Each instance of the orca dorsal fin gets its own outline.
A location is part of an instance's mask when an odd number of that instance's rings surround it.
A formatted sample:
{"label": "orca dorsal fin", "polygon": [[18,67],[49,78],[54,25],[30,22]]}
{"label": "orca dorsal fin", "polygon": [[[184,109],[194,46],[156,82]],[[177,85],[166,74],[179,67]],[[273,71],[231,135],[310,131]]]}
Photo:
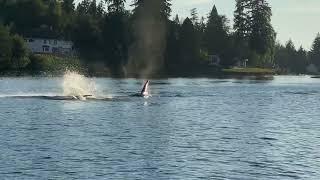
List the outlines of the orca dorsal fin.
{"label": "orca dorsal fin", "polygon": [[151,81],[147,80],[144,85],[142,90],[141,91],[140,95],[143,96],[147,95],[148,94],[148,90],[149,82]]}

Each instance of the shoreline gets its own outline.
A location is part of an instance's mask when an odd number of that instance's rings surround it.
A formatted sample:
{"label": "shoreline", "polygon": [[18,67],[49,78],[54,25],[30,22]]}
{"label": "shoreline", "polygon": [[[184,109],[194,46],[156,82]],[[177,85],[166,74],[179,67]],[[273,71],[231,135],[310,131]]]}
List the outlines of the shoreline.
{"label": "shoreline", "polygon": [[[199,78],[218,79],[233,79],[266,80],[273,80],[275,76],[309,76],[311,77],[316,75],[308,74],[299,74],[301,75],[293,74],[249,74],[251,73],[243,74],[214,74],[210,75],[206,74],[190,75],[170,75],[152,76],[148,77],[134,76],[122,76],[98,75],[91,74],[85,73],[80,73],[82,72],[79,73],[85,76],[85,77],[94,78],[104,78],[125,79],[161,79],[180,78],[184,78],[195,79]],[[63,77],[65,73],[58,72],[60,73],[32,73],[28,72],[28,73],[24,72],[16,73],[9,72],[7,73],[0,73],[0,78],[14,78],[35,77],[52,78],[59,77]]]}

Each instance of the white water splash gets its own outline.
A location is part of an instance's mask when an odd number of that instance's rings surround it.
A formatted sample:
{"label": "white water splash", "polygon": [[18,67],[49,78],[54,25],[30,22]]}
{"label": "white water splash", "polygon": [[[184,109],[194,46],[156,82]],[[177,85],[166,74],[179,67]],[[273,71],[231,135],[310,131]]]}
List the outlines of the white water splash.
{"label": "white water splash", "polygon": [[63,77],[63,82],[62,87],[63,85],[63,95],[68,96],[74,96],[83,97],[87,95],[92,95],[93,97],[95,96],[96,88],[95,82],[91,79],[87,78],[83,75],[81,75],[76,72],[67,71]]}

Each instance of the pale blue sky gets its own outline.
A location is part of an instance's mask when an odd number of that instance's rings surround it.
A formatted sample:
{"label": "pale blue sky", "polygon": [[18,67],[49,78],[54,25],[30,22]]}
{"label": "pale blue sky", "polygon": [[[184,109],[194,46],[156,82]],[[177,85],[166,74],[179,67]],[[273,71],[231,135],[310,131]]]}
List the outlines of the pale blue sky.
{"label": "pale blue sky", "polygon": [[[277,39],[282,43],[284,43],[291,38],[294,42],[297,48],[301,45],[305,48],[309,49],[317,33],[320,32],[320,0],[269,0],[269,2],[272,7],[273,12],[272,23],[277,33]],[[220,14],[226,15],[232,24],[233,18],[233,12],[235,8],[235,0],[172,0],[172,7],[173,11],[172,15],[178,14],[182,18],[188,17],[190,13],[190,9],[197,8],[200,16],[207,16],[214,4],[216,5],[218,10]],[[131,3],[131,0],[127,0],[127,1]],[[82,0],[75,0],[78,1]]]}
{"label": "pale blue sky", "polygon": [[[317,33],[320,32],[320,0],[269,0],[269,2],[272,7],[273,12],[272,23],[277,33],[277,38],[281,43],[285,43],[287,40],[292,39],[298,48],[301,44],[304,48],[309,49]],[[235,8],[235,0],[173,0],[173,5],[174,13],[184,16],[188,16],[190,9],[194,7],[198,8],[199,14],[206,15],[211,9],[214,4],[216,5],[218,10],[220,14],[226,15],[232,24],[233,18],[233,12]]]}

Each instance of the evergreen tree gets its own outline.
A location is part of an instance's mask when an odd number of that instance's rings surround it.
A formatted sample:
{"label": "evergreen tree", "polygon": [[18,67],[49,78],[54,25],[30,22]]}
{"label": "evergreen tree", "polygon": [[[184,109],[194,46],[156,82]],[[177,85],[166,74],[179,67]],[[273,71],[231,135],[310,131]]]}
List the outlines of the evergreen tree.
{"label": "evergreen tree", "polygon": [[202,33],[204,33],[207,27],[206,24],[204,16],[203,18],[202,16],[198,25],[199,31]]}
{"label": "evergreen tree", "polygon": [[310,62],[314,64],[319,68],[320,68],[320,33],[318,33],[314,41],[313,42],[310,52],[309,57],[310,55]]}
{"label": "evergreen tree", "polygon": [[190,10],[191,17],[190,20],[192,21],[193,25],[197,26],[199,20],[198,13],[196,8],[194,8]]}
{"label": "evergreen tree", "polygon": [[97,7],[96,12],[96,17],[99,17],[97,18],[102,19],[104,17],[105,13],[105,5],[103,1],[100,1],[97,6],[96,9]]}
{"label": "evergreen tree", "polygon": [[285,46],[285,48],[287,55],[287,65],[285,66],[290,67],[290,63],[292,63],[289,61],[292,61],[292,58],[293,60],[296,53],[296,49],[292,40],[290,38],[289,42],[288,40]]}
{"label": "evergreen tree", "polygon": [[96,60],[102,61],[103,59],[104,53],[102,33],[102,23],[104,11],[100,9],[97,5],[95,0],[83,0],[78,6],[76,12],[77,15],[74,24],[71,36],[71,38],[75,44],[75,46],[80,53],[81,56],[90,61],[98,61]]}
{"label": "evergreen tree", "polygon": [[296,60],[296,56],[297,52],[292,40],[288,40],[290,41],[287,41],[285,46],[283,46],[279,43],[276,44],[276,47],[275,62],[282,72],[292,72],[293,70],[292,65],[294,61],[295,58]]}
{"label": "evergreen tree", "polygon": [[167,19],[169,18],[172,10],[171,9],[171,0],[155,0],[151,1],[143,0],[133,0],[133,2],[132,6],[134,6],[134,11],[133,9],[134,14],[147,14],[152,16],[156,18],[160,18]]}
{"label": "evergreen tree", "polygon": [[0,0],[0,23],[5,23],[8,17],[8,15],[10,12],[10,10],[8,2],[4,0]]}
{"label": "evergreen tree", "polygon": [[49,29],[54,32],[54,34],[59,34],[62,32],[63,24],[62,17],[62,13],[61,4],[58,2],[54,0],[53,1],[49,1],[48,8],[47,12],[48,11],[46,19],[47,19],[47,24],[50,28]]}
{"label": "evergreen tree", "polygon": [[180,29],[181,27],[179,17],[177,14],[172,22],[171,20],[168,25],[167,36],[166,48],[165,61],[165,66],[168,71],[168,73],[173,74],[175,74],[179,66],[179,47]]}
{"label": "evergreen tree", "polygon": [[180,38],[179,49],[180,47],[180,63],[189,67],[190,67],[197,64],[199,58],[200,46],[197,35],[196,31],[192,22],[189,18],[186,18],[183,23],[181,27]]}
{"label": "evergreen tree", "polygon": [[264,0],[253,0],[252,5],[252,14],[251,18],[252,20],[250,26],[251,33],[250,34],[250,45],[251,49],[255,51],[259,54],[264,54],[274,47],[275,39],[275,33],[271,24],[271,17],[272,15],[271,8],[268,3]]}
{"label": "evergreen tree", "polygon": [[66,15],[67,14],[73,13],[75,9],[75,5],[74,0],[63,0],[62,4],[62,8],[65,13],[66,11]]}
{"label": "evergreen tree", "polygon": [[12,50],[11,65],[12,68],[21,71],[22,69],[22,68],[26,67],[29,62],[28,53],[28,49],[22,37],[17,35],[14,35],[12,38]]}
{"label": "evergreen tree", "polygon": [[82,0],[84,1],[80,1],[82,2],[78,4],[77,9],[76,11],[78,15],[87,15],[89,12],[89,8],[91,4],[91,1],[89,0]]}
{"label": "evergreen tree", "polygon": [[275,37],[276,35],[273,28],[271,24],[271,17],[272,15],[271,8],[266,0],[236,0],[236,9],[234,15],[234,24],[236,43],[237,49],[244,49],[238,54],[242,58],[249,58],[249,63],[253,65],[270,65],[273,63],[274,57]]}
{"label": "evergreen tree", "polygon": [[[133,35],[134,41],[130,48],[129,63],[127,67],[129,73],[135,73],[141,71],[140,76],[148,76],[163,71],[164,66],[165,62],[164,62],[166,47],[166,39],[167,35],[166,28],[168,24],[171,11],[170,5],[170,0],[156,0],[152,1],[142,0],[134,0],[133,7],[134,5],[132,21],[133,19]],[[146,70],[142,73],[141,70]]]}
{"label": "evergreen tree", "polygon": [[199,23],[198,22],[198,26],[197,29],[200,43],[201,51],[204,52],[202,53],[207,55],[206,52],[207,54],[206,48],[207,50],[206,45],[206,41],[205,37],[206,39],[205,33],[207,28],[206,24],[205,19],[204,17],[201,17],[201,19]]}
{"label": "evergreen tree", "polygon": [[2,70],[6,69],[10,66],[11,62],[12,52],[12,42],[8,29],[0,24],[0,70]]}
{"label": "evergreen tree", "polygon": [[278,43],[276,43],[275,48],[275,62],[276,66],[279,70],[283,71],[287,68],[288,62],[288,56],[285,48],[282,44]]}
{"label": "evergreen tree", "polygon": [[223,16],[220,16],[217,10],[215,5],[209,15],[208,20],[206,27],[207,27],[205,33],[205,43],[208,50],[208,53],[212,55],[223,55],[225,50],[227,49],[228,37],[228,30],[224,28],[228,27],[227,26]]}
{"label": "evergreen tree", "polygon": [[48,10],[46,5],[40,0],[26,0],[22,1],[16,1],[16,2],[12,4],[10,13],[8,16],[8,22],[14,22],[15,27],[14,27],[13,31],[29,36],[31,36],[37,33],[34,33],[34,29],[39,27],[44,24],[47,24],[46,19],[47,10]]}
{"label": "evergreen tree", "polygon": [[124,12],[125,8],[124,7],[126,0],[104,0],[107,2],[108,6],[108,11],[111,12],[115,12],[119,13],[120,12]]}
{"label": "evergreen tree", "polygon": [[171,5],[171,0],[160,0],[160,9],[161,17],[167,20],[168,20],[170,16],[172,11],[171,7],[172,3]]}
{"label": "evergreen tree", "polygon": [[90,14],[92,16],[96,17],[98,13],[96,12],[98,12],[97,9],[97,4],[96,0],[91,0],[90,4],[88,8],[88,14]]}
{"label": "evergreen tree", "polygon": [[251,20],[249,8],[251,7],[251,0],[236,0],[236,9],[234,12],[234,24],[235,36],[238,41],[246,40],[250,33],[250,18]]}
{"label": "evergreen tree", "polygon": [[113,0],[107,2],[109,6],[108,7],[109,13],[106,15],[104,23],[103,32],[104,44],[106,60],[106,63],[111,70],[112,74],[116,76],[124,76],[124,71],[123,67],[126,65],[128,57],[129,35],[129,17],[127,13],[124,8],[124,1]]}
{"label": "evergreen tree", "polygon": [[174,21],[175,24],[180,25],[180,20],[178,14],[176,14],[176,15],[173,21]]}
{"label": "evergreen tree", "polygon": [[293,71],[294,72],[298,74],[302,74],[306,72],[307,67],[308,63],[307,55],[307,51],[300,46],[299,50],[296,52],[296,56],[294,60],[292,69]]}
{"label": "evergreen tree", "polygon": [[283,46],[279,43],[276,44],[275,53],[275,62],[278,67],[282,72],[291,73],[301,74],[306,72],[307,65],[308,65],[307,53],[301,46],[298,51],[296,49],[292,41],[293,40],[288,40],[285,46]]}
{"label": "evergreen tree", "polygon": [[234,12],[234,23],[233,28],[235,32],[234,31],[233,38],[234,42],[233,43],[233,47],[235,54],[236,59],[247,59],[250,53],[249,52],[249,44],[248,40],[250,35],[251,14],[249,10],[251,6],[251,0],[236,0],[236,9]]}

